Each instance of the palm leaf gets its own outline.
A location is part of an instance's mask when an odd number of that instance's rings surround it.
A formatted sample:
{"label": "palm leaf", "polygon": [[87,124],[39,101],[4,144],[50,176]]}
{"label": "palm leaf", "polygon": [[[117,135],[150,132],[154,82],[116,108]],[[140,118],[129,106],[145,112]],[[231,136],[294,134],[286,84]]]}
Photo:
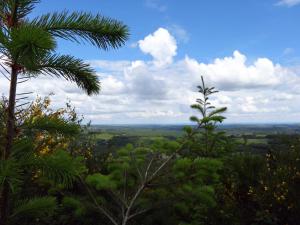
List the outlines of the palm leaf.
{"label": "palm leaf", "polygon": [[100,84],[98,80],[97,76],[94,70],[86,63],[85,63],[80,59],[76,59],[75,57],[67,55],[62,55],[50,54],[42,60],[36,67],[34,73],[38,74],[39,73],[52,76],[62,77],[69,81],[75,82],[76,84],[90,95],[93,94],[97,94],[100,90]]}
{"label": "palm leaf", "polygon": [[93,15],[89,13],[80,12],[76,12],[70,13],[66,11],[59,13],[51,13],[35,18],[31,23],[32,25],[40,27],[46,30],[51,33],[51,34],[63,39],[77,42],[86,41],[98,47],[106,50],[110,47],[115,48],[121,47],[125,42],[128,38],[129,35],[127,26],[120,22],[109,18],[106,18],[100,15]]}

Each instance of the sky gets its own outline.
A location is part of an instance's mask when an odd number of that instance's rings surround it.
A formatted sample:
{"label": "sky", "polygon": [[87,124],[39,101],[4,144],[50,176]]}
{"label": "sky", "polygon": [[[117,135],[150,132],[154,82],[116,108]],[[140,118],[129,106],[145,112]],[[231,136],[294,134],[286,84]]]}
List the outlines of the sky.
{"label": "sky", "polygon": [[[75,0],[42,0],[30,17],[34,17],[49,12],[66,10],[71,11],[86,11],[123,21],[130,29],[130,38],[121,49],[104,51],[88,45],[81,45],[59,40],[58,52],[62,54],[71,54],[87,61],[96,69],[103,90],[96,96],[88,96],[73,84],[51,78],[41,77],[19,85],[18,91],[33,91],[32,99],[38,96],[46,96],[53,92],[52,103],[55,108],[63,107],[66,101],[70,101],[76,108],[77,112],[85,117],[85,121],[91,120],[93,124],[188,124],[190,115],[198,115],[190,107],[199,96],[196,86],[200,84],[202,75],[208,84],[217,88],[220,92],[212,98],[213,105],[228,107],[226,123],[300,123],[300,67],[300,0],[191,0],[187,1],[179,0]],[[0,78],[0,94],[7,95],[8,83],[4,78]]]}

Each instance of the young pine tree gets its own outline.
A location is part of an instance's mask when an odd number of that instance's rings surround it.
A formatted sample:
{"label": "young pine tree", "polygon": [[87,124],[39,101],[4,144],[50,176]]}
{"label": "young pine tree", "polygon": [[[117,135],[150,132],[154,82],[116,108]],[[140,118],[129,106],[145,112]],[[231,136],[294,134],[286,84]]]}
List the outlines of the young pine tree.
{"label": "young pine tree", "polygon": [[200,93],[201,97],[196,100],[196,104],[191,105],[191,108],[196,109],[200,113],[200,117],[194,116],[191,117],[190,120],[197,123],[197,127],[199,140],[192,146],[192,150],[198,155],[205,156],[211,156],[215,155],[217,150],[220,150],[218,145],[223,142],[226,138],[225,133],[220,131],[216,130],[217,126],[224,121],[225,117],[221,115],[228,109],[225,107],[217,108],[212,105],[209,98],[214,94],[218,92],[214,87],[207,87],[202,76],[201,75],[202,84],[198,88],[198,92]]}

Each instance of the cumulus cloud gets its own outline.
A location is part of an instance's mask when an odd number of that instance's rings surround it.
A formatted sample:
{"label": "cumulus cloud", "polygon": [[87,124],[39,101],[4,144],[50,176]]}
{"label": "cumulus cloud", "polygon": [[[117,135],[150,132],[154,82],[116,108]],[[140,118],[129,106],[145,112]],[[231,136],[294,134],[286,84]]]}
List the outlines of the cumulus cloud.
{"label": "cumulus cloud", "polygon": [[137,97],[145,100],[150,99],[157,99],[164,98],[166,95],[167,88],[163,78],[160,77],[156,75],[154,71],[151,70],[147,64],[141,61],[136,61],[132,63],[132,65],[125,70],[124,75],[125,76],[128,89],[128,93],[130,93]]}
{"label": "cumulus cloud", "polygon": [[[53,78],[41,77],[19,85],[18,92],[34,91],[31,100],[38,94],[44,96],[54,91],[53,101],[56,107],[63,107],[66,100],[70,99],[80,113],[84,115],[87,120],[91,120],[95,123],[117,123],[187,123],[189,117],[195,113],[190,107],[198,97],[196,86],[200,84],[202,74],[208,84],[216,87],[220,92],[213,97],[212,102],[218,106],[228,106],[227,122],[290,122],[300,119],[300,108],[293,102],[300,101],[300,80],[298,75],[300,68],[288,68],[274,62],[267,58],[261,57],[249,62],[246,55],[236,50],[230,56],[214,59],[208,64],[188,56],[178,60],[172,59],[176,54],[177,45],[175,40],[166,29],[160,28],[139,42],[140,50],[151,55],[153,59],[147,61],[143,60],[127,61],[116,61],[94,60],[88,61],[96,68],[101,82],[102,90],[99,96],[88,96],[77,88],[75,84]],[[4,78],[0,78],[0,92],[6,94],[8,90],[8,83]]]}
{"label": "cumulus cloud", "polygon": [[123,82],[117,79],[113,76],[111,75],[107,75],[109,76],[104,76],[104,78],[100,81],[104,84],[102,87],[102,94],[107,95],[111,95],[124,93],[126,87],[125,86]]}
{"label": "cumulus cloud", "polygon": [[159,67],[167,65],[172,63],[173,61],[173,57],[176,55],[177,45],[175,38],[169,33],[169,31],[163,28],[159,28],[159,29],[154,32],[154,33],[147,36],[142,40],[141,39],[138,43],[140,48],[143,53],[150,54],[154,59],[154,64]]}
{"label": "cumulus cloud", "polygon": [[286,6],[290,7],[300,4],[300,0],[281,0],[275,5],[282,6]]}
{"label": "cumulus cloud", "polygon": [[215,59],[212,63],[207,64],[203,63],[199,63],[197,60],[186,57],[185,60],[188,70],[196,76],[200,74],[204,75],[207,80],[217,86],[223,90],[238,90],[242,88],[261,88],[266,87],[275,86],[279,85],[282,79],[287,73],[286,69],[281,67],[279,64],[275,64],[270,60],[266,58],[259,58],[255,60],[253,64],[247,66],[247,57],[238,51],[234,51],[233,56]]}

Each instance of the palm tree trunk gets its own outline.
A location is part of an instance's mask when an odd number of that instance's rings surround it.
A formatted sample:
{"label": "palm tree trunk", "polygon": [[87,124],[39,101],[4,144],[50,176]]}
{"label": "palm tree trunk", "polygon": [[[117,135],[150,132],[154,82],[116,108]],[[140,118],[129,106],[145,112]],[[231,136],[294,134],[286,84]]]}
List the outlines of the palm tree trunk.
{"label": "palm tree trunk", "polygon": [[6,144],[3,158],[7,160],[11,152],[13,141],[14,136],[15,132],[15,104],[16,98],[17,78],[17,66],[13,65],[11,71],[11,79],[10,88],[9,99],[8,108],[7,125],[7,129]]}
{"label": "palm tree trunk", "polygon": [[[11,152],[12,151],[13,141],[15,134],[15,108],[16,96],[17,80],[18,70],[16,65],[12,65],[11,70],[11,78],[10,87],[9,98],[8,109],[7,120],[6,129],[7,127],[6,143],[4,151],[2,155],[2,160],[8,160]],[[1,215],[0,220],[0,225],[7,225],[8,214],[9,202],[9,185],[7,181],[5,181],[3,187],[1,195],[1,204],[0,211]]]}

